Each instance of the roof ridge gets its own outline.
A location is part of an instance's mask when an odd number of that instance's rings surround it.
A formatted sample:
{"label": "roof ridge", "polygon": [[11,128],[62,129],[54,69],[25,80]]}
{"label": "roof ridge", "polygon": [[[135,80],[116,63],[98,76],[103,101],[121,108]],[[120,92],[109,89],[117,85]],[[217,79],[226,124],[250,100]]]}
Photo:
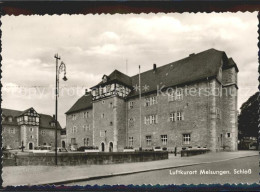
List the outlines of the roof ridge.
{"label": "roof ridge", "polygon": [[[192,58],[200,55],[201,54],[205,54],[205,52],[212,51],[222,52],[222,53],[225,51],[220,51],[214,48],[210,48],[210,49],[205,50],[197,53],[193,55],[191,54],[188,56],[178,60],[172,62],[167,64],[165,64],[161,66],[157,67],[157,69],[161,69],[162,68],[170,65],[175,64],[184,60],[189,59],[192,57]],[[147,72],[153,71],[153,69],[148,69],[150,70],[145,71],[141,73],[140,73],[141,75]],[[139,75],[139,73],[137,74],[130,77],[132,78]],[[193,56],[190,56],[191,55]]]}

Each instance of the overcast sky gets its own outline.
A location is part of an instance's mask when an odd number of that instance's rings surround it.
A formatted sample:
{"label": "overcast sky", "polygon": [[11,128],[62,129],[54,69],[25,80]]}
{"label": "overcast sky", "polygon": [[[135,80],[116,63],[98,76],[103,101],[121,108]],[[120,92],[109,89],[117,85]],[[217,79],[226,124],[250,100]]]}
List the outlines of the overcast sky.
{"label": "overcast sky", "polygon": [[[117,69],[131,76],[138,73],[138,65],[141,65],[142,71],[150,70],[154,62],[159,66],[187,57],[190,53],[197,53],[212,48],[223,51],[236,62],[240,71],[238,75],[239,87],[238,107],[257,91],[258,82],[257,31],[257,12],[253,13],[244,13],[178,14],[155,14],[101,15],[23,16],[5,16],[1,17],[2,25],[2,70],[3,98],[2,107],[11,109],[24,110],[32,106],[38,113],[55,114],[55,106],[54,88],[55,84],[55,65],[54,54],[58,53],[67,66],[68,82],[60,81],[60,86],[64,87],[59,98],[59,119],[63,127],[65,126],[65,113],[84,93],[85,88],[89,88],[99,82],[103,74],[109,75],[113,70]],[[126,68],[126,59],[128,64]]]}

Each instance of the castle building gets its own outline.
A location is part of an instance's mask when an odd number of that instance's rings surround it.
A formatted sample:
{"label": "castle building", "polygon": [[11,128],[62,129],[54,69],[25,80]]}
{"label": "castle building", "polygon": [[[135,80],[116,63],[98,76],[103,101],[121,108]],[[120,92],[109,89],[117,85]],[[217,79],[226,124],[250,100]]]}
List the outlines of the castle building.
{"label": "castle building", "polygon": [[[54,147],[55,147],[55,118],[49,115],[43,114],[39,114],[32,108],[22,111],[7,109],[2,108],[2,129],[3,147],[7,148],[16,149],[20,148],[23,143],[24,149],[31,150],[38,146],[44,145],[48,145]],[[58,123],[58,130],[57,134],[58,146],[60,146],[60,133],[61,127]]]}
{"label": "castle building", "polygon": [[228,57],[225,52],[212,49],[198,53],[189,55],[188,57],[172,63],[158,67],[154,64],[151,70],[146,71],[131,77],[116,70],[109,75],[104,75],[100,83],[92,87],[90,92],[86,92],[66,113],[67,143],[72,146],[77,147],[89,145],[94,146],[98,146],[100,151],[121,151],[126,147],[149,149],[159,146],[168,150],[174,150],[175,146],[179,150],[184,147],[193,147],[191,148],[205,147],[213,151],[229,150],[232,151],[237,150],[238,129],[237,122],[237,77],[238,69],[233,59]]}

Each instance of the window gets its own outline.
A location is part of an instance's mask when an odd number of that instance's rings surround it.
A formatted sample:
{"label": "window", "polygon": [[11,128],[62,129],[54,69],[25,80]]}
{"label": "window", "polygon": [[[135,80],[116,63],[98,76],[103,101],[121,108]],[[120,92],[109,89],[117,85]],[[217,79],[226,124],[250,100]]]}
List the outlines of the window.
{"label": "window", "polygon": [[221,119],[221,110],[218,108],[216,108],[216,115],[218,119]]}
{"label": "window", "polygon": [[174,122],[175,120],[175,113],[170,113],[170,121]]}
{"label": "window", "polygon": [[71,144],[74,145],[76,144],[76,138],[71,138]]}
{"label": "window", "polygon": [[150,104],[150,100],[151,99],[147,98],[145,100],[145,106],[149,106]]}
{"label": "window", "polygon": [[101,130],[100,133],[100,137],[105,137],[105,133],[107,132]]}
{"label": "window", "polygon": [[109,108],[113,108],[113,103],[111,102],[110,101]]}
{"label": "window", "polygon": [[76,115],[72,115],[72,120],[76,120]]}
{"label": "window", "polygon": [[146,143],[149,147],[151,144],[151,136],[146,136]]}
{"label": "window", "polygon": [[167,135],[161,135],[161,140],[163,145],[167,145]]}
{"label": "window", "polygon": [[151,115],[150,118],[150,124],[155,124],[155,115]]}
{"label": "window", "polygon": [[87,128],[87,126],[85,125],[83,125],[83,131],[85,132]]}
{"label": "window", "polygon": [[191,139],[190,134],[183,134],[183,144],[190,144]]}
{"label": "window", "polygon": [[129,146],[133,146],[133,137],[129,137],[129,141],[127,142],[129,142]]}
{"label": "window", "polygon": [[33,139],[33,135],[31,135],[30,138]]}
{"label": "window", "polygon": [[89,146],[89,138],[87,138],[86,141],[86,145]]}
{"label": "window", "polygon": [[104,102],[106,101],[102,100],[102,104],[106,103]]}
{"label": "window", "polygon": [[15,129],[13,128],[11,128],[10,131],[10,133],[14,134],[15,133]]}
{"label": "window", "polygon": [[89,112],[83,112],[83,118],[88,118],[89,116]]}
{"label": "window", "polygon": [[104,113],[102,113],[101,116],[101,118],[104,118]]}
{"label": "window", "polygon": [[150,124],[150,116],[146,116],[144,122],[147,126],[148,125]]}
{"label": "window", "polygon": [[[39,117],[36,117],[36,122],[39,122]],[[22,120],[22,119],[21,118],[21,120]]]}
{"label": "window", "polygon": [[41,135],[45,135],[45,130],[41,130]]}
{"label": "window", "polygon": [[51,127],[55,127],[55,122],[51,122]]}
{"label": "window", "polygon": [[169,93],[168,94],[168,101],[174,101],[174,92],[173,91]]}
{"label": "window", "polygon": [[176,100],[182,100],[183,98],[182,91],[176,91]]}
{"label": "window", "polygon": [[230,138],[231,137],[231,133],[227,133],[227,137]]}
{"label": "window", "polygon": [[31,133],[33,130],[33,128],[28,129],[30,130]]}
{"label": "window", "polygon": [[150,105],[153,105],[157,103],[157,98],[158,97],[154,96],[150,98]]}
{"label": "window", "polygon": [[133,107],[134,102],[132,101],[130,101],[129,104],[129,109],[132,109]]}
{"label": "window", "polygon": [[113,124],[112,120],[110,123],[110,126],[114,125]]}
{"label": "window", "polygon": [[155,124],[158,123],[158,116],[156,115],[148,115],[150,116],[145,116],[144,123],[147,125],[151,124]]}
{"label": "window", "polygon": [[28,116],[24,116],[24,121],[28,121]]}
{"label": "window", "polygon": [[131,118],[129,120],[129,127],[133,127],[134,125],[134,120],[135,119]]}
{"label": "window", "polygon": [[183,120],[183,113],[181,112],[177,112],[177,120],[179,121]]}
{"label": "window", "polygon": [[8,117],[8,122],[12,122],[13,120],[13,118],[12,117]]}
{"label": "window", "polygon": [[[103,93],[103,88],[101,86],[99,89],[100,94],[102,95]],[[102,102],[103,104],[103,101]]]}
{"label": "window", "polygon": [[73,126],[72,131],[72,133],[76,133],[77,131],[77,127],[75,126]]}

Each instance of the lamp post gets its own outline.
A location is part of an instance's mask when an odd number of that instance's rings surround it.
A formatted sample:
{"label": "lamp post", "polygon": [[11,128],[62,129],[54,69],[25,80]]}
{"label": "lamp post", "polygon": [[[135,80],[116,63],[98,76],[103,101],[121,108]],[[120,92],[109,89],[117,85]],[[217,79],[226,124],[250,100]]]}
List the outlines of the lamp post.
{"label": "lamp post", "polygon": [[66,66],[64,62],[62,61],[60,65],[58,64],[58,60],[60,60],[60,58],[57,53],[56,55],[55,53],[54,57],[56,60],[56,83],[55,81],[56,85],[55,94],[56,98],[55,103],[55,165],[57,165],[57,135],[58,123],[58,119],[57,115],[58,111],[58,98],[59,90],[58,92],[59,88],[59,74],[62,72],[64,72],[64,75],[63,80],[66,81],[67,81],[66,74]]}

